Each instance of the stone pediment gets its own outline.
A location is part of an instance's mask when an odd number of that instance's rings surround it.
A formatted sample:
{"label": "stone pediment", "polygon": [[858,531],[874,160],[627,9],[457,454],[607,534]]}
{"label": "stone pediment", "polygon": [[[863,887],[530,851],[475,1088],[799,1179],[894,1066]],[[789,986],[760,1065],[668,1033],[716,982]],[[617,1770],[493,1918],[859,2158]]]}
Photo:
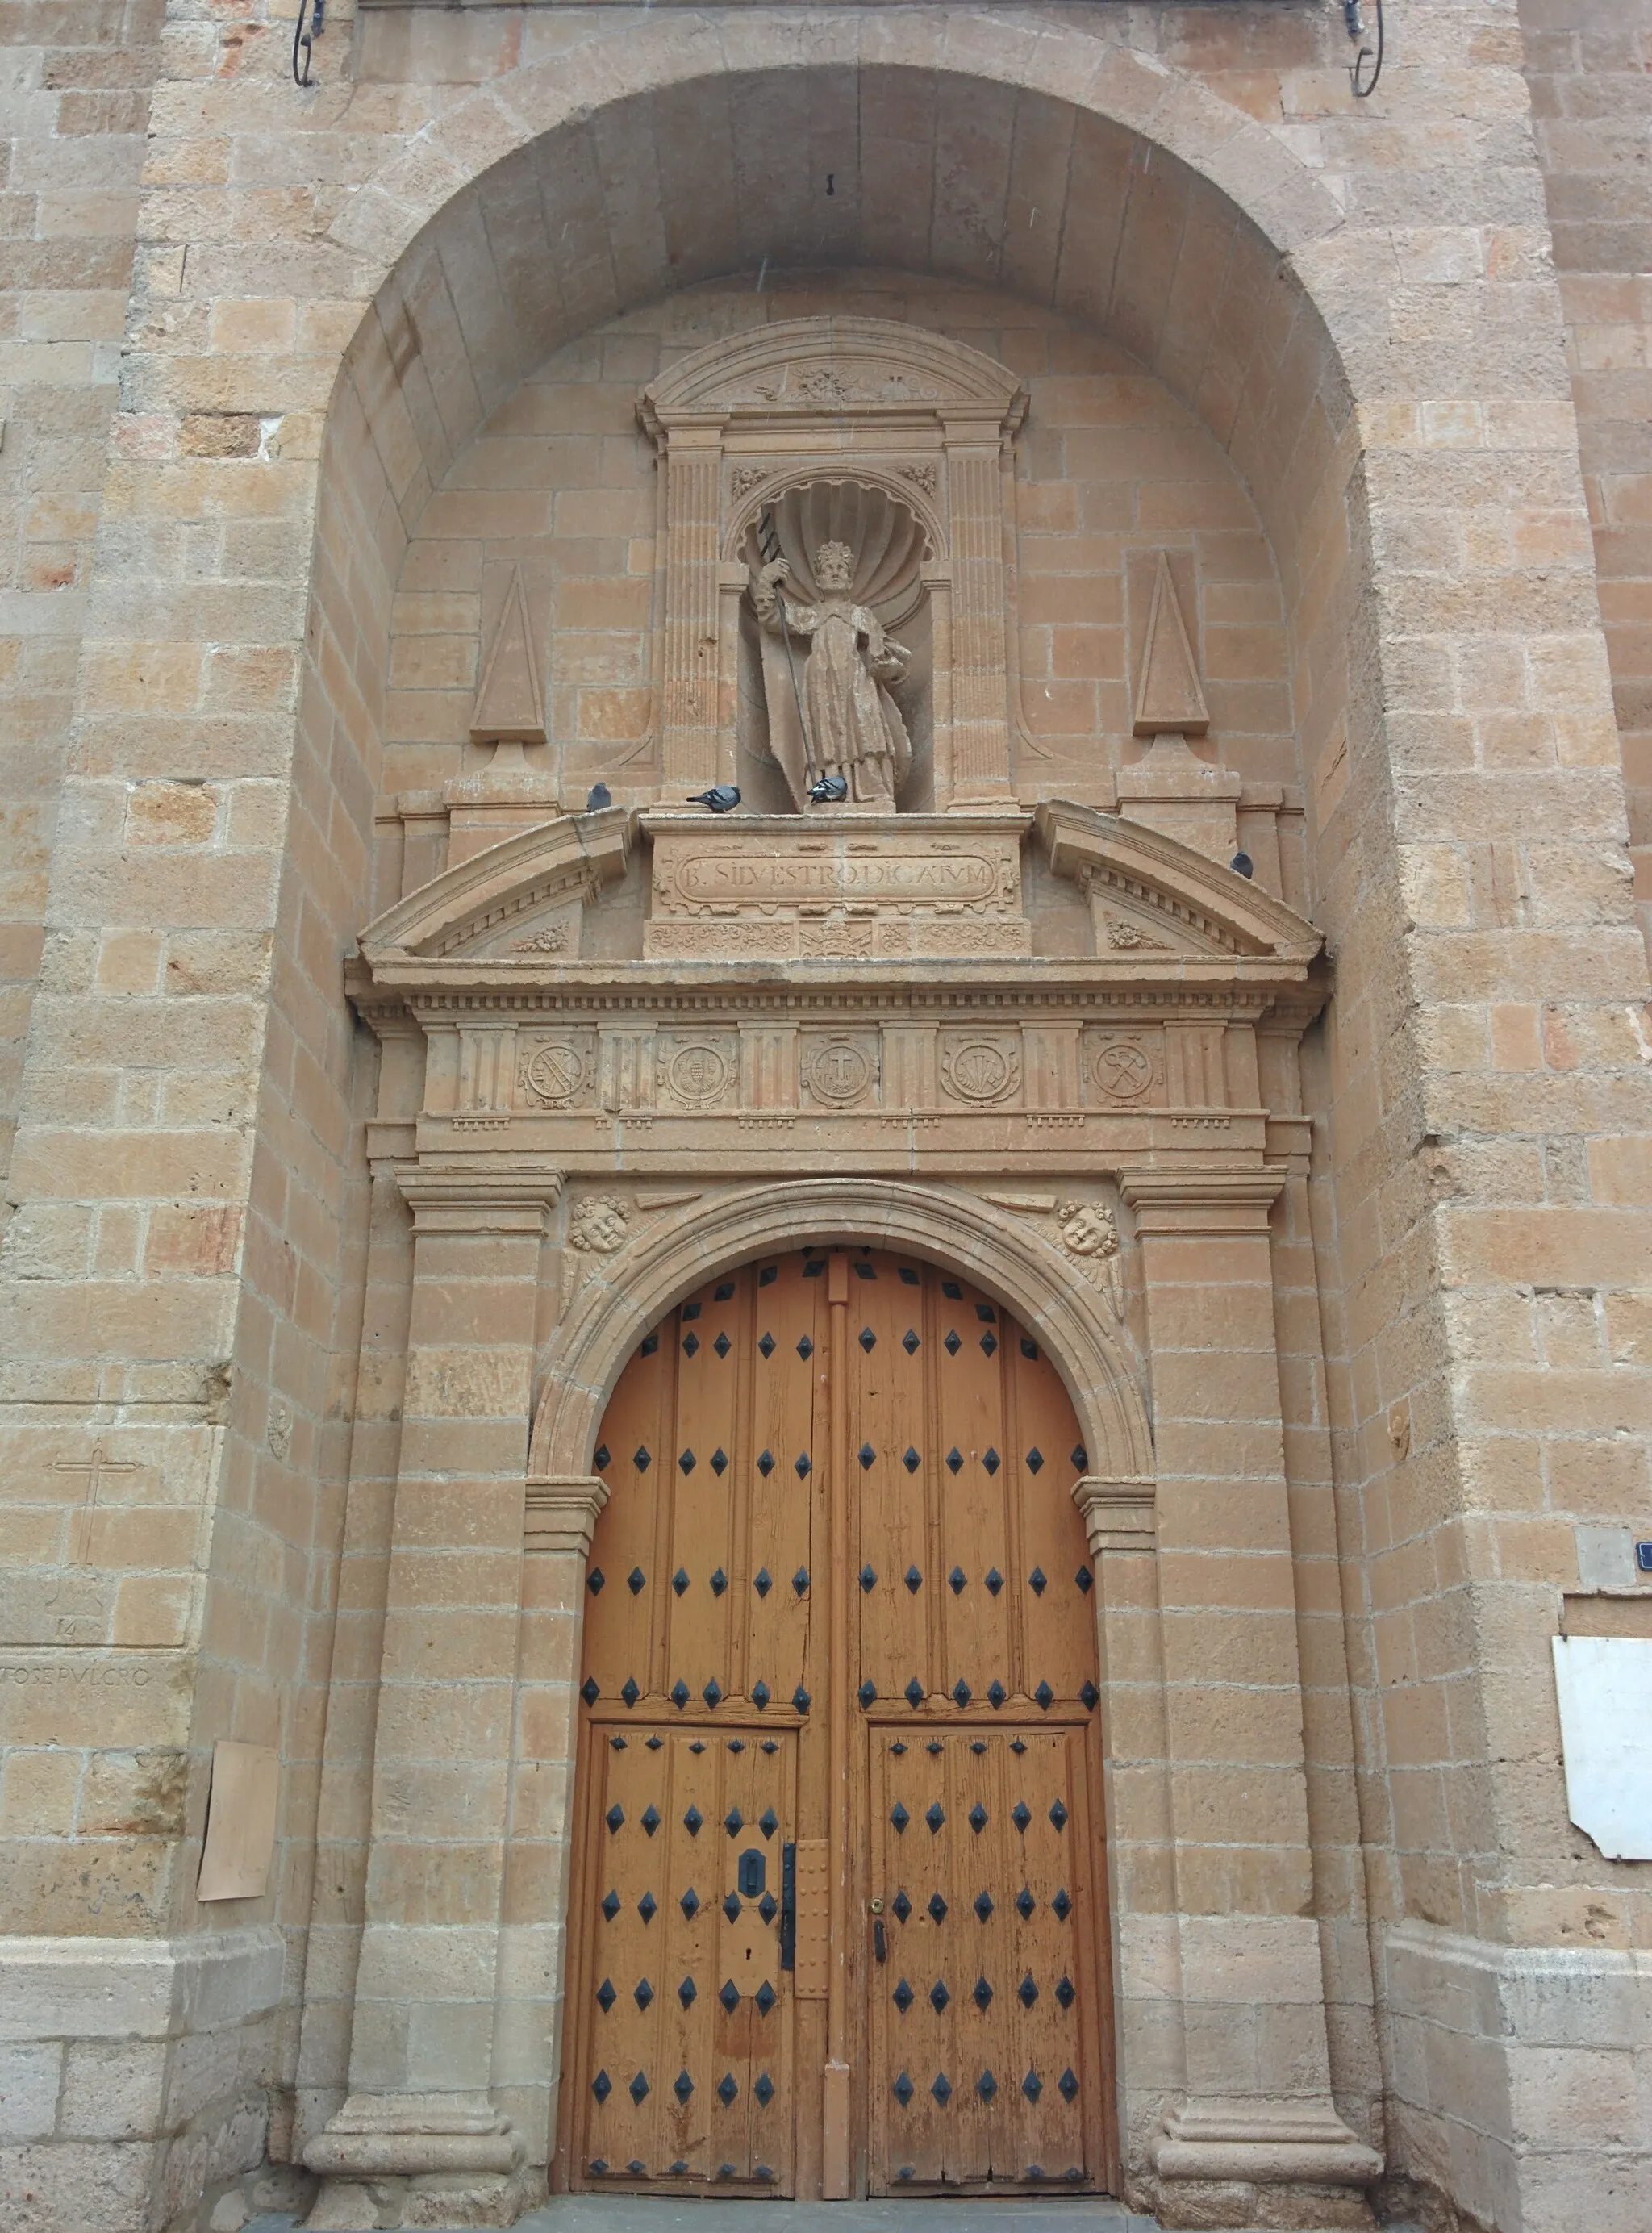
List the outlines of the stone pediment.
{"label": "stone pediment", "polygon": [[584,815],[556,816],[453,865],[387,910],[361,932],[360,943],[365,958],[393,954],[436,959],[576,955],[580,910],[625,873],[633,833],[632,816],[615,807]]}
{"label": "stone pediment", "polygon": [[945,414],[949,407],[1018,424],[1025,405],[1025,393],[1016,376],[981,353],[915,327],[869,318],[828,316],[780,322],[710,345],[680,360],[642,393],[639,412],[651,434],[673,418],[693,414],[807,414],[852,411],[857,415]]}
{"label": "stone pediment", "polygon": [[1258,958],[1305,967],[1319,954],[1324,941],[1310,921],[1246,877],[1154,828],[1071,802],[1051,801],[1038,807],[1034,824],[1054,872],[1076,881],[1090,902],[1098,958],[1143,964],[1161,950],[1167,961],[1175,956]]}

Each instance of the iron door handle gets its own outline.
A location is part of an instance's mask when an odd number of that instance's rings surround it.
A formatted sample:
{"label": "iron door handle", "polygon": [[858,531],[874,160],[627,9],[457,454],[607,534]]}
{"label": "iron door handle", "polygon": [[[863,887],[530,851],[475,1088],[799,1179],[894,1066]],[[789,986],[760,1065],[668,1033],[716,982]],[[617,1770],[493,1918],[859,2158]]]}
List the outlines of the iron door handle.
{"label": "iron door handle", "polygon": [[782,1849],[782,1894],[779,1923],[779,1966],[782,1971],[795,1971],[796,1931],[796,1847],[794,1843],[784,1843]]}
{"label": "iron door handle", "polygon": [[887,1961],[887,1949],[884,1922],[880,1915],[874,1918],[874,1950],[875,1961],[881,1966]]}

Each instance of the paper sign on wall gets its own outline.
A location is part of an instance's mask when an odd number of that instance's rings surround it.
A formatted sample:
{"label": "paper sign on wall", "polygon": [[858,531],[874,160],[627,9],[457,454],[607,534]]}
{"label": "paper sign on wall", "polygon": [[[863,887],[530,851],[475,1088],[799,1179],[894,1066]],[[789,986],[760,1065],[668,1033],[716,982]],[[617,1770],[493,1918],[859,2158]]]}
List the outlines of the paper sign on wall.
{"label": "paper sign on wall", "polygon": [[1586,1637],[1553,1638],[1569,1818],[1593,1839],[1608,1859],[1652,1859],[1652,1639]]}
{"label": "paper sign on wall", "polygon": [[267,1888],[276,1828],[279,1757],[273,1748],[224,1741],[215,1746],[206,1829],[196,1897],[202,1901],[259,1898]]}

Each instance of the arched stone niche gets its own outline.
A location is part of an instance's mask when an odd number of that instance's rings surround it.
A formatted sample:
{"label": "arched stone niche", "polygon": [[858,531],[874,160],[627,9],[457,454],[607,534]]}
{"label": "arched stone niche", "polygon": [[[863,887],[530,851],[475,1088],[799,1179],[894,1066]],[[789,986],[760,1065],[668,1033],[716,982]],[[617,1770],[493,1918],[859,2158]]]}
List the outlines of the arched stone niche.
{"label": "arched stone niche", "polygon": [[644,390],[638,409],[666,475],[662,635],[661,778],[666,793],[735,778],[742,609],[750,573],[748,544],[755,523],[788,493],[831,478],[879,491],[924,527],[931,549],[920,570],[930,615],[932,786],[933,806],[1006,804],[1012,798],[1000,456],[1025,415],[1026,393],[1018,376],[979,352],[934,334],[875,318],[827,316],[778,322],[696,350]]}

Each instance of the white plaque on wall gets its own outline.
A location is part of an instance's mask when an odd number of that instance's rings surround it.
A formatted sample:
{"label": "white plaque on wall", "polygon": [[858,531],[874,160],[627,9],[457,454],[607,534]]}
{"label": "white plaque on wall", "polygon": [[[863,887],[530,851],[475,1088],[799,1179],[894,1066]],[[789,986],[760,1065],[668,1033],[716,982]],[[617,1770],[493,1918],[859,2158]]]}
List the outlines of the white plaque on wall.
{"label": "white plaque on wall", "polygon": [[1586,1637],[1553,1639],[1569,1816],[1610,1859],[1652,1859],[1652,1639]]}
{"label": "white plaque on wall", "polygon": [[196,1897],[202,1901],[260,1898],[267,1888],[276,1831],[279,1756],[275,1748],[223,1740],[215,1745],[207,1822]]}

